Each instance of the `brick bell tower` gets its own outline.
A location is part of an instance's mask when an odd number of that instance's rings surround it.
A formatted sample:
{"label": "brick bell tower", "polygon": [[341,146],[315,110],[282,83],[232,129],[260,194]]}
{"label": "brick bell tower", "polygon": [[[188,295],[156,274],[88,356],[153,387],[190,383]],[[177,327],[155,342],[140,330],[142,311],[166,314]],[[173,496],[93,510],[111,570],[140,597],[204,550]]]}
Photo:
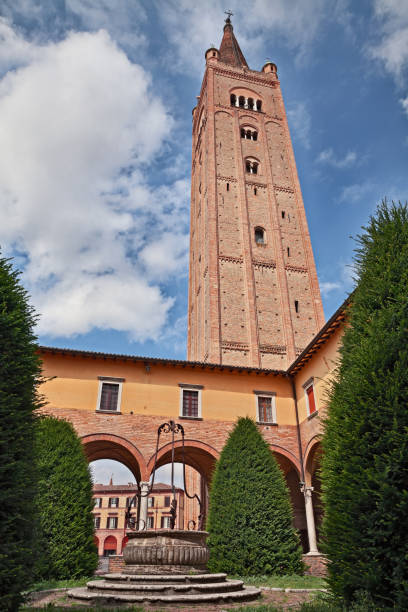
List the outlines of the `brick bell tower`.
{"label": "brick bell tower", "polygon": [[220,49],[212,47],[205,53],[206,69],[197,106],[193,111],[190,262],[188,328],[188,360],[277,369],[285,369],[307,345],[325,322],[312,249],[285,110],[275,64],[268,61],[259,72],[249,68],[233,32],[232,21],[227,17]]}

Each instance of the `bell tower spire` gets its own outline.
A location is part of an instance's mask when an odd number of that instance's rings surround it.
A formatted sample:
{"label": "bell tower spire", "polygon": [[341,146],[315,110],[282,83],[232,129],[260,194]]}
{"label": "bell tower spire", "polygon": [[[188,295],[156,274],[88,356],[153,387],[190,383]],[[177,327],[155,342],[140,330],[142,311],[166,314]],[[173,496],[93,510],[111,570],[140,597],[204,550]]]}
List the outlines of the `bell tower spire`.
{"label": "bell tower spire", "polygon": [[249,68],[233,32],[229,11],[219,50],[213,46],[205,52],[206,69],[197,106],[193,111],[190,256],[188,331],[188,360],[285,370],[308,344],[324,323],[323,309],[307,223],[276,65],[269,60],[259,72]]}
{"label": "bell tower spire", "polygon": [[234,14],[230,11],[225,11],[228,16],[225,21],[224,32],[219,51],[221,61],[232,66],[236,66],[240,68],[244,67],[248,67],[247,63],[233,32],[233,28],[230,17]]}

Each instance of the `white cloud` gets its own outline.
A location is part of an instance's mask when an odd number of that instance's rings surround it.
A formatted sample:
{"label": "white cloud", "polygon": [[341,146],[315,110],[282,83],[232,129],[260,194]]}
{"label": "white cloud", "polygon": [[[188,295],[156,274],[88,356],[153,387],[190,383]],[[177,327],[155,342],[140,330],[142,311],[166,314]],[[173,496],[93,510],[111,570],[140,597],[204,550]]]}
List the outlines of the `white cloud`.
{"label": "white cloud", "polygon": [[[94,327],[124,330],[136,341],[158,337],[173,302],[161,292],[158,280],[166,274],[169,278],[185,265],[186,227],[180,220],[187,208],[188,190],[183,180],[152,190],[145,181],[145,172],[169,134],[173,123],[159,98],[151,92],[149,75],[139,66],[131,63],[103,30],[97,33],[71,33],[63,42],[30,48],[25,66],[7,74],[0,82],[0,138],[2,145],[0,164],[0,242],[6,252],[19,254],[24,264],[24,280],[36,307],[42,315],[39,333],[64,336],[88,332]],[[169,240],[168,232],[177,223],[179,242]],[[162,236],[167,250],[164,263],[161,242]],[[156,258],[156,267],[149,262],[148,253]]]}
{"label": "white cloud", "polygon": [[336,282],[324,282],[324,281],[319,283],[322,296],[326,297],[329,293],[342,289],[342,285],[340,283]]}
{"label": "white cloud", "polygon": [[38,55],[39,49],[34,45],[27,41],[14,30],[6,19],[0,16],[0,75],[11,68],[15,68],[28,63]]}
{"label": "white cloud", "polygon": [[317,162],[321,163],[325,163],[334,167],[339,168],[343,168],[351,166],[356,164],[357,159],[357,155],[354,151],[350,151],[342,158],[337,158],[332,148],[329,148],[322,151],[317,158]]}
{"label": "white cloud", "polygon": [[404,80],[404,72],[406,72],[408,65],[408,3],[400,0],[375,0],[374,5],[374,12],[376,19],[376,34],[380,39],[369,47],[369,53],[372,58],[379,60],[383,63],[386,69],[395,79],[397,83],[402,84]]}
{"label": "white cloud", "polygon": [[364,181],[366,182],[352,184],[347,186],[342,189],[339,199],[340,202],[353,203],[359,202],[365,197],[372,193],[374,185],[368,181]]}
{"label": "white cloud", "polygon": [[298,140],[305,148],[310,149],[311,118],[309,112],[305,104],[298,102],[298,103],[289,105],[287,112],[287,116],[293,138]]}

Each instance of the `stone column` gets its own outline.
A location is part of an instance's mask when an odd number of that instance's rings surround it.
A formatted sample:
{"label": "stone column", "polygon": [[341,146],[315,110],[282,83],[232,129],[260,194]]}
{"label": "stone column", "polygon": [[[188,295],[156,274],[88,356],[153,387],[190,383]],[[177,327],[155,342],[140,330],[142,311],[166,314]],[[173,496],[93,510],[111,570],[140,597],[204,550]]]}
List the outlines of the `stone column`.
{"label": "stone column", "polygon": [[147,520],[148,498],[149,482],[145,482],[141,481],[140,484],[141,495],[140,500],[140,507],[139,526],[139,530],[143,530],[147,529]]}
{"label": "stone column", "polygon": [[302,485],[301,490],[304,495],[305,501],[305,507],[307,527],[309,544],[309,555],[319,554],[317,544],[315,524],[313,508],[313,504],[312,497],[313,487],[304,485]]}

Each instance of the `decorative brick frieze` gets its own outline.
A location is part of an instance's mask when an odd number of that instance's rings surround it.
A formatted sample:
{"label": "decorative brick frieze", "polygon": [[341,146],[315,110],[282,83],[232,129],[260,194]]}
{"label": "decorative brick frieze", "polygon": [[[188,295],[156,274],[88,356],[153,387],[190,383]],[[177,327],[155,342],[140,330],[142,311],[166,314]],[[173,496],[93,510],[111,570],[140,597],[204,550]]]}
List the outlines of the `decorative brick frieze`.
{"label": "decorative brick frieze", "polygon": [[282,186],[274,185],[274,189],[277,191],[279,191],[289,193],[294,193],[294,189],[290,187],[286,187]]}
{"label": "decorative brick frieze", "polygon": [[260,349],[263,353],[280,354],[285,354],[287,349],[288,348],[284,345],[278,346],[280,345],[260,345]]}

